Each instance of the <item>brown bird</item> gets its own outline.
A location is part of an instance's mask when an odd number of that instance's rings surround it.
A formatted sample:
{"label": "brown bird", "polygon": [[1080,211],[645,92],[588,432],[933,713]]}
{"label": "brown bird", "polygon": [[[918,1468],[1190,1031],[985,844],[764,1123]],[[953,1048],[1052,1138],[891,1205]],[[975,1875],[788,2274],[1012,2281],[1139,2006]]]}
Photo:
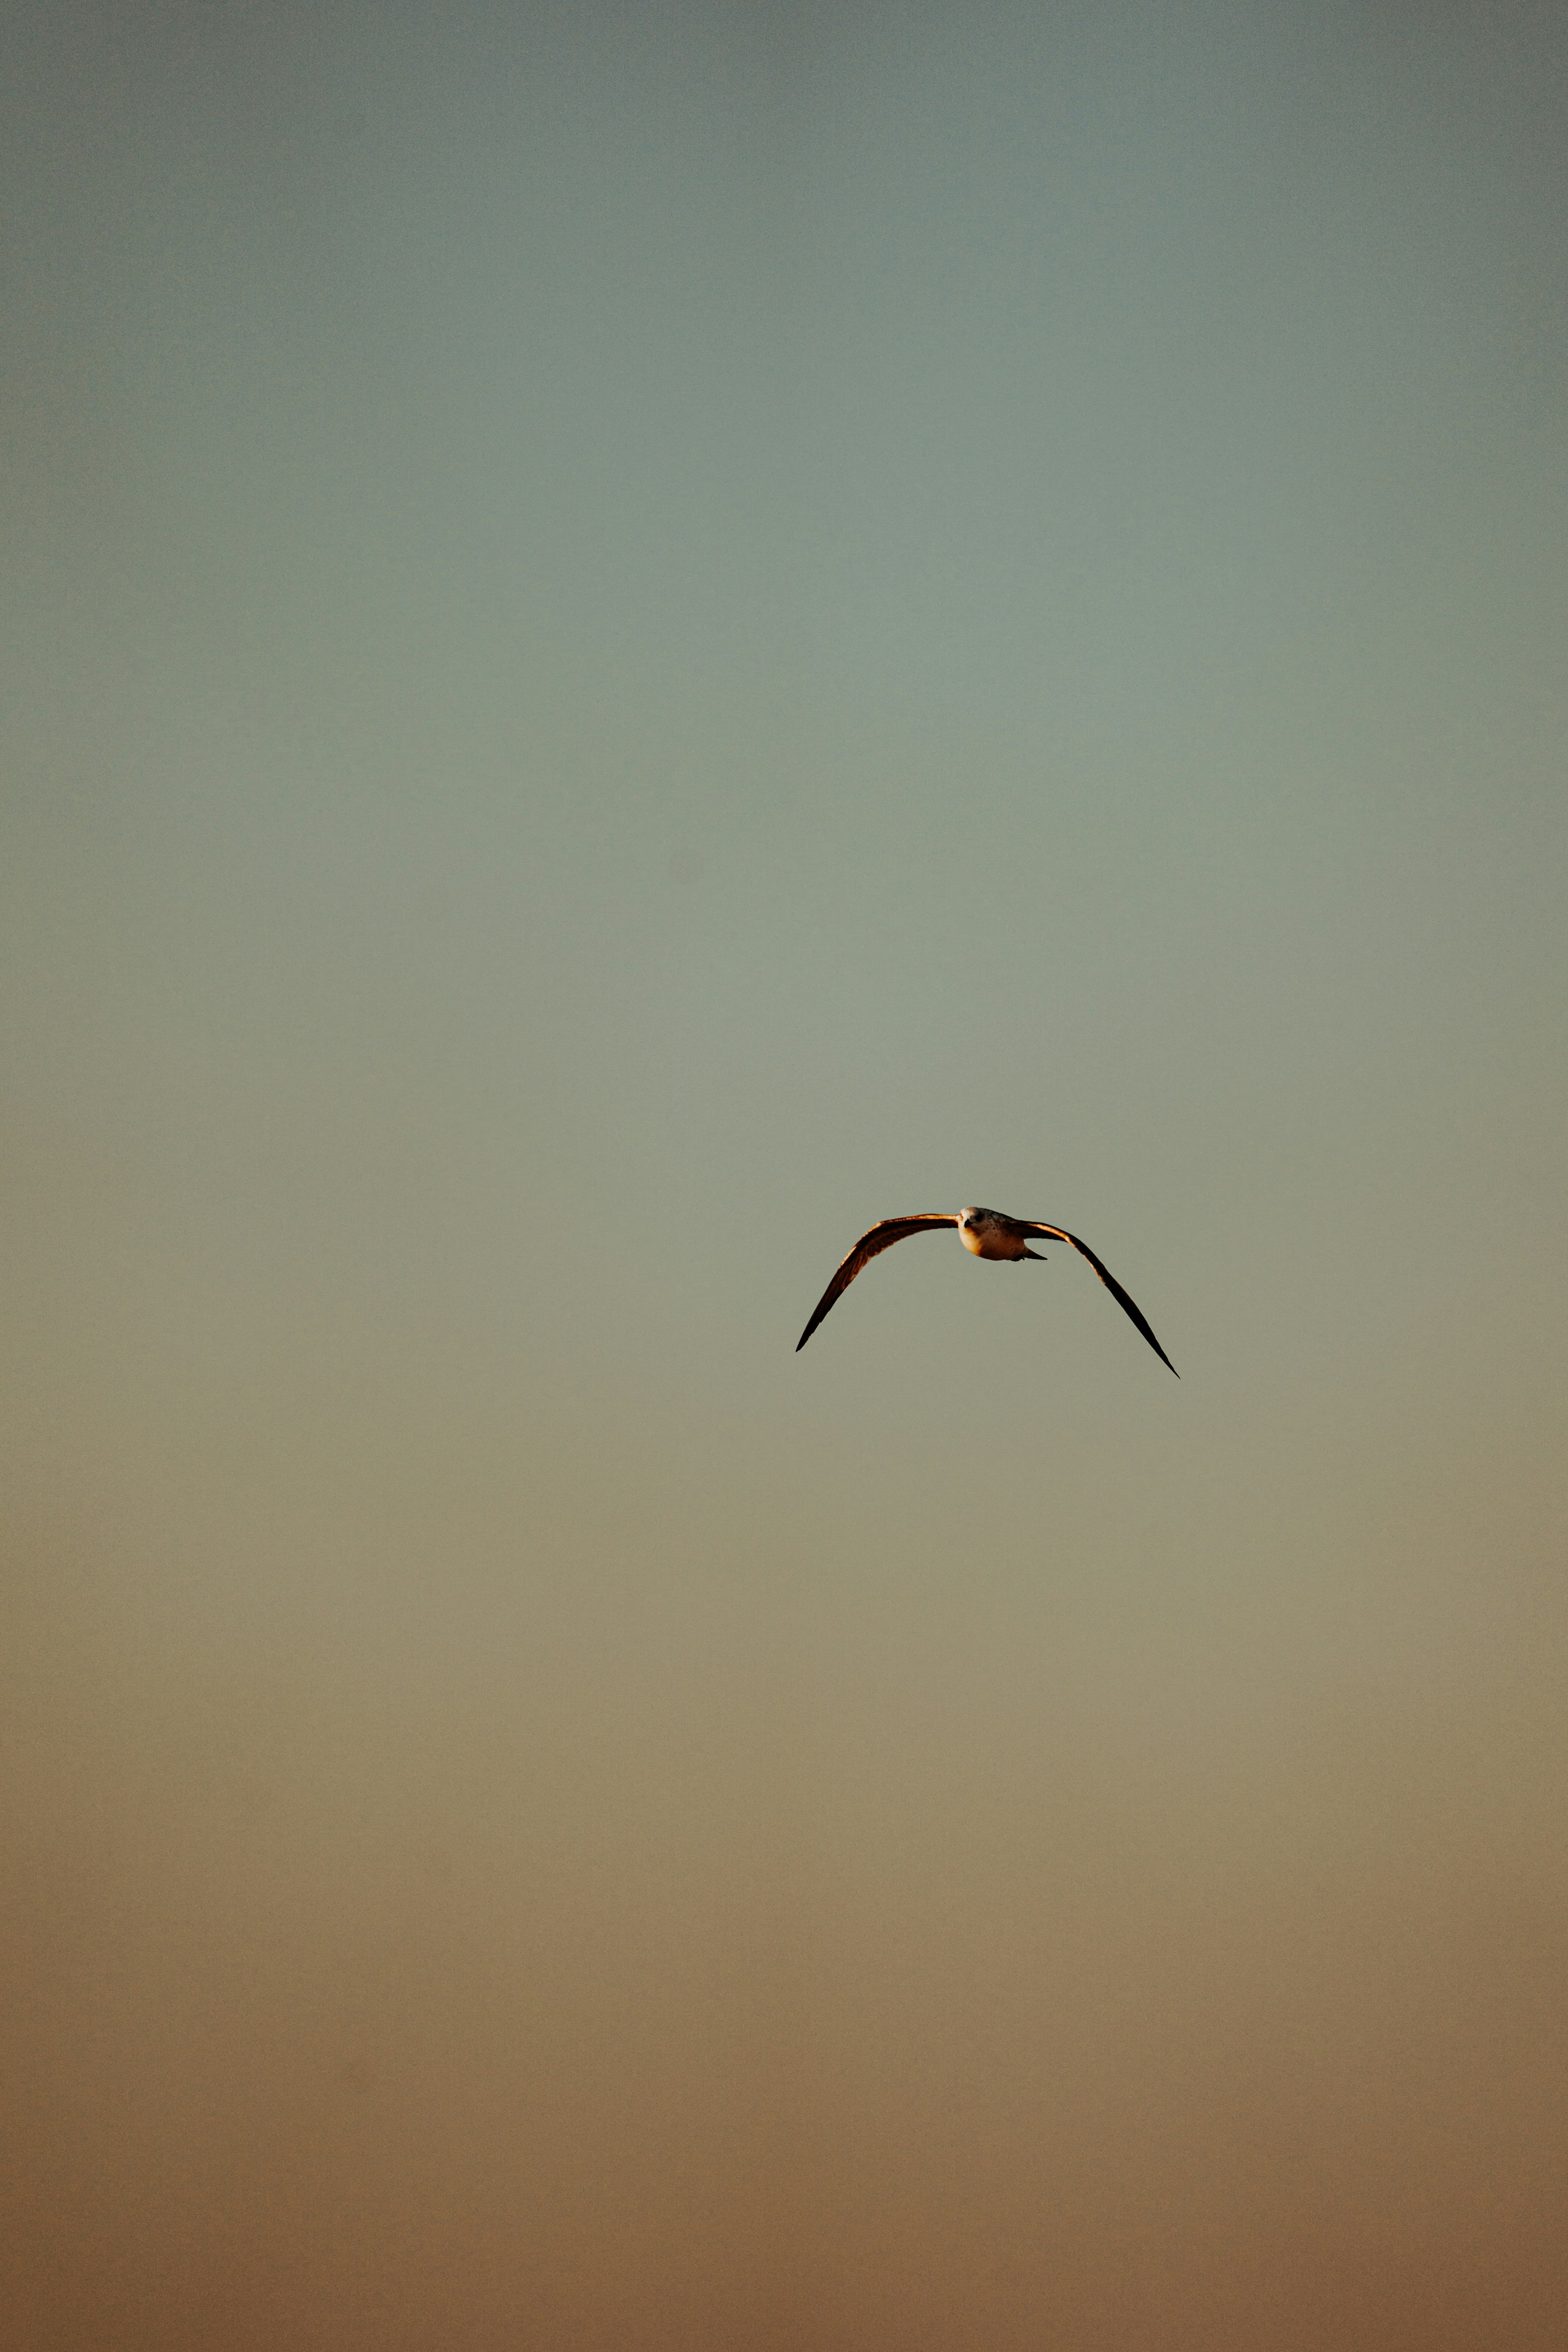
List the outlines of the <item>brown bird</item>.
{"label": "brown bird", "polygon": [[921,1232],[955,1225],[964,1247],[977,1256],[994,1260],[1043,1262],[1043,1255],[1026,1245],[1031,1237],[1053,1238],[1067,1243],[1084,1256],[1161,1360],[1175,1371],[1142,1313],[1085,1242],[1064,1229],[1047,1223],[1018,1220],[984,1208],[970,1207],[962,1212],[912,1215],[884,1220],[868,1230],[845,1257],[813,1313],[797,1345],[797,1353],[847,1287],[874,1257],[900,1240]]}

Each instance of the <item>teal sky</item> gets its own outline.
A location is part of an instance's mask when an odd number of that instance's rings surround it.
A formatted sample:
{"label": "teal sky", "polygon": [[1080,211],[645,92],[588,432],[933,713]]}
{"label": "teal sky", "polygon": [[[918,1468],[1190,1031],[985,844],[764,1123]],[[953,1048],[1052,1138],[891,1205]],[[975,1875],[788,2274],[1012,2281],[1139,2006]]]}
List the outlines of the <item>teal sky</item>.
{"label": "teal sky", "polygon": [[[298,8],[20,7],[5,79],[4,861],[5,1731],[16,2140],[9,2296],[33,2347],[759,2347],[1392,2352],[1560,2343],[1568,2239],[1564,1977],[1564,646],[1568,636],[1568,37],[1545,7]],[[1175,1383],[1070,1252],[1021,1274],[923,1238],[874,1265],[797,1360],[794,1341],[837,1258],[877,1217],[980,1202],[1081,1232],[1141,1302],[1183,1377]]]}

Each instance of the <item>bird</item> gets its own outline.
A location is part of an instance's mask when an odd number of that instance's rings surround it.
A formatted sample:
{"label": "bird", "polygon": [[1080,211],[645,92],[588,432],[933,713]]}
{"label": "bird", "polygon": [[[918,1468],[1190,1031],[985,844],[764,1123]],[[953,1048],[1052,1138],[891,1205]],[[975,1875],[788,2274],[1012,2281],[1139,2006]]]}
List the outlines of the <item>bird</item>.
{"label": "bird", "polygon": [[1044,1255],[1026,1246],[1031,1238],[1050,1238],[1066,1243],[1085,1257],[1146,1340],[1174,1375],[1175,1370],[1141,1310],[1085,1242],[1065,1229],[1041,1222],[1021,1220],[983,1207],[972,1206],[960,1212],[917,1214],[882,1220],[868,1230],[843,1260],[815,1309],[795,1348],[798,1353],[845,1290],[873,1258],[895,1244],[917,1233],[955,1226],[965,1248],[981,1258],[1020,1263],[1026,1259],[1044,1263]]}

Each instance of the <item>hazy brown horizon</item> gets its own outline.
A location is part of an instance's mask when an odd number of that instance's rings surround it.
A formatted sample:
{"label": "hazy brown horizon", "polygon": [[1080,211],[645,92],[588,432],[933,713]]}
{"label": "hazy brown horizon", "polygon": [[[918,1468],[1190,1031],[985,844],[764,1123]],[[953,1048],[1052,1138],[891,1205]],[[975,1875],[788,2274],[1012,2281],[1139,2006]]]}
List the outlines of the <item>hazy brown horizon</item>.
{"label": "hazy brown horizon", "polygon": [[[5,103],[6,303],[4,1529],[7,2341],[23,2352],[1558,2352],[1568,2328],[1563,1341],[1564,33],[1543,10],[1256,8],[96,10],[20,9]],[[873,1218],[978,1201],[1082,1233],[1150,1316],[1178,1383],[1068,1250],[1019,1272],[922,1236],[873,1265],[797,1358],[794,1344],[836,1261]]]}

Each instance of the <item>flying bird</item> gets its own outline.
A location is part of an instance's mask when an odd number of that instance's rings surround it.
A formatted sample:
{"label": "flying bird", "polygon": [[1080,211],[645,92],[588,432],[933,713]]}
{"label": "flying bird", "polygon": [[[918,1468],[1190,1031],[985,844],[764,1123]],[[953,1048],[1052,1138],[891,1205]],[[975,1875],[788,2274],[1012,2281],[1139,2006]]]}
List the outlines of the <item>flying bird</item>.
{"label": "flying bird", "polygon": [[1029,1248],[1026,1242],[1037,1236],[1065,1242],[1085,1257],[1151,1347],[1174,1374],[1175,1370],[1138,1307],[1085,1242],[1064,1229],[1047,1223],[1018,1220],[984,1208],[972,1206],[961,1212],[911,1215],[881,1221],[864,1234],[840,1265],[809,1319],[795,1349],[799,1351],[842,1294],[874,1257],[901,1240],[920,1232],[956,1226],[964,1247],[979,1257],[996,1260],[1044,1262],[1043,1255]]}

